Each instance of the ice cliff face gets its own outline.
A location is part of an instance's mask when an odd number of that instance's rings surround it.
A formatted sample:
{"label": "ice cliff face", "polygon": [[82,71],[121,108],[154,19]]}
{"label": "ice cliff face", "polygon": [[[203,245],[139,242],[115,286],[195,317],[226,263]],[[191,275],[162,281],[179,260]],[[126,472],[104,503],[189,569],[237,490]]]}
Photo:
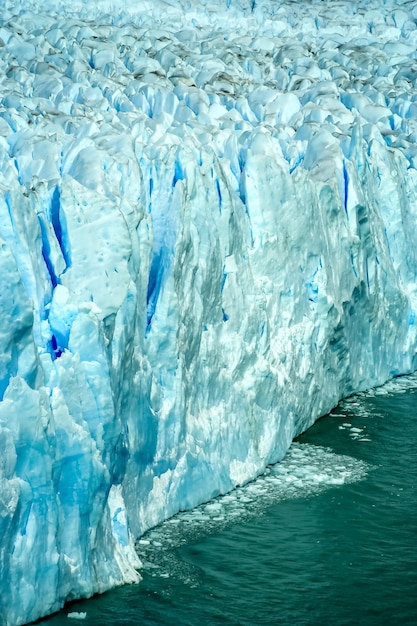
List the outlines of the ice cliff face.
{"label": "ice cliff face", "polygon": [[0,595],[0,624],[17,625],[59,609],[67,599],[90,595],[138,578],[133,538],[163,519],[255,477],[268,463],[282,459],[293,437],[347,395],[416,368],[417,252],[417,12],[414,3],[317,2],[307,3],[217,1],[208,3],[144,2],[136,10],[107,13],[87,6],[44,3],[43,10],[7,2],[0,21]]}

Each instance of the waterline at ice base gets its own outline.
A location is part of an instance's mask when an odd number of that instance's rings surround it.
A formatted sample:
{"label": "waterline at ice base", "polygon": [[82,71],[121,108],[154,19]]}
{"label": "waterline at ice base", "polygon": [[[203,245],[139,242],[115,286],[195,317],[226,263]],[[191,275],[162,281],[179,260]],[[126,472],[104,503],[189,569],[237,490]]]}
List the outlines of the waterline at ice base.
{"label": "waterline at ice base", "polygon": [[133,543],[147,530],[181,510],[187,510],[250,481],[285,456],[293,438],[334,407],[340,399],[417,369],[417,10],[415,2],[225,0],[73,3],[50,0],[38,2],[5,1],[0,14],[0,605],[0,626],[19,626],[58,610],[68,601],[140,580],[140,562]]}

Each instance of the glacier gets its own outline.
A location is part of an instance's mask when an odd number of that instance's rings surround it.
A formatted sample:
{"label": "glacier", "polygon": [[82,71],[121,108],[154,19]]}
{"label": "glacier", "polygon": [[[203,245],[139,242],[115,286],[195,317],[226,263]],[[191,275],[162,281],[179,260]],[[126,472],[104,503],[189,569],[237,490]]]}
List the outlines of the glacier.
{"label": "glacier", "polygon": [[68,601],[141,580],[135,540],[161,521],[250,481],[285,455],[293,438],[345,397],[417,369],[417,10],[413,1],[340,0],[303,2],[262,0],[158,0],[135,3],[101,0],[94,6],[81,2],[4,0],[0,22],[0,625],[19,626],[58,610]]}

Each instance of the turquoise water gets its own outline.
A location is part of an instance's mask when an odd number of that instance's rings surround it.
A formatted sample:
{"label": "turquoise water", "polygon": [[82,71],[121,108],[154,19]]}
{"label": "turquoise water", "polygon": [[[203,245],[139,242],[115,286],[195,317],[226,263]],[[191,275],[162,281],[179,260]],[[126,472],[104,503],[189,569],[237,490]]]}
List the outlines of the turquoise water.
{"label": "turquoise water", "polygon": [[[236,492],[164,524],[143,539],[138,548],[144,563],[143,580],[139,585],[125,587],[84,602],[74,602],[67,610],[39,623],[51,626],[140,624],[144,626],[167,625],[199,626],[221,624],[238,626],[271,625],[417,625],[417,457],[415,443],[417,439],[417,393],[416,389],[394,394],[357,397],[343,403],[299,438],[284,463],[268,470],[266,476]],[[66,617],[69,611],[86,611],[87,617],[81,621]]]}

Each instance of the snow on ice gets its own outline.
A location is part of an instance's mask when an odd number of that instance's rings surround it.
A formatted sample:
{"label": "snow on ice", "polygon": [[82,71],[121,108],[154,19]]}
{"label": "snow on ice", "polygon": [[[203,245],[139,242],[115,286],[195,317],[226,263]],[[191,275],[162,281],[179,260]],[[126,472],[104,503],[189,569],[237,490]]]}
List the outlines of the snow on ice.
{"label": "snow on ice", "polygon": [[48,0],[42,3],[5,0],[0,17],[0,477],[0,624],[17,626],[59,609],[67,601],[139,579],[134,539],[164,519],[249,481],[285,455],[293,437],[335,406],[339,399],[416,369],[417,171],[417,10],[414,2],[347,0],[301,2],[261,0],[99,2],[95,5]]}

